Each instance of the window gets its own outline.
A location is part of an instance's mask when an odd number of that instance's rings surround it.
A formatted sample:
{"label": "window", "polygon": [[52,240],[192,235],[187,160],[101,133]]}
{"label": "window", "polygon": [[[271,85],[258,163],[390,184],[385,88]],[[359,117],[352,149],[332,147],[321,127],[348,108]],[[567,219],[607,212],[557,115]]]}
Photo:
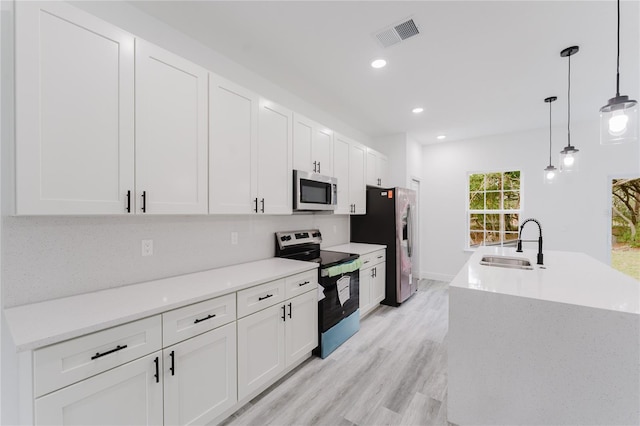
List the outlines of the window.
{"label": "window", "polygon": [[483,245],[515,245],[518,235],[520,212],[522,203],[521,184],[521,171],[505,171],[507,172],[471,173],[468,177],[468,247],[477,247]]}

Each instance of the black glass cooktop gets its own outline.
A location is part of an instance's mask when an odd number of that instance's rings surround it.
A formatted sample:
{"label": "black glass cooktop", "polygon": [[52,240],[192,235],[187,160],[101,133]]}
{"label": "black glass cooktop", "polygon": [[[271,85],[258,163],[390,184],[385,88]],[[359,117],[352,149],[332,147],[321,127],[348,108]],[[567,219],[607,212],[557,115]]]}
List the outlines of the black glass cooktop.
{"label": "black glass cooktop", "polygon": [[321,267],[328,267],[332,266],[357,259],[360,255],[341,252],[337,252],[324,250],[320,250],[320,261]]}

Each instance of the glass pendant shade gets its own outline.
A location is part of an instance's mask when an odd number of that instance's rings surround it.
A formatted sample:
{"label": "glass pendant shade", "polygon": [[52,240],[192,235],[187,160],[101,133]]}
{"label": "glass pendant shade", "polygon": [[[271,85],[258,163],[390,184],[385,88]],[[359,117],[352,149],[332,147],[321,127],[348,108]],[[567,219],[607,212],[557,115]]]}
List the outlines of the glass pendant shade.
{"label": "glass pendant shade", "polygon": [[559,160],[560,166],[560,171],[564,173],[567,172],[578,171],[579,159],[579,150],[572,146],[568,145],[560,152],[560,156]]}
{"label": "glass pendant shade", "polygon": [[546,184],[553,184],[557,179],[558,171],[554,166],[550,165],[545,168],[543,172],[544,172],[543,176],[545,185]]}
{"label": "glass pendant shade", "polygon": [[627,96],[617,96],[609,100],[608,104],[600,109],[600,143],[603,145],[616,144],[636,141],[638,138],[638,103],[634,100],[629,100]]}

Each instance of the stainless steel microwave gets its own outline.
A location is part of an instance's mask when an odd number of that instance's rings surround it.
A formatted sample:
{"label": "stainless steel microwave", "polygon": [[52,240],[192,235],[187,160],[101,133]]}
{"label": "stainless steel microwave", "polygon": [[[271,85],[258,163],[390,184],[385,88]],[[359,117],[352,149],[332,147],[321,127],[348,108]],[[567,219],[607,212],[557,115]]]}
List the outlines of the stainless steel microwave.
{"label": "stainless steel microwave", "polygon": [[293,184],[294,194],[293,207],[294,211],[328,211],[336,209],[337,201],[337,179],[332,177],[322,175],[298,170],[293,170],[293,177],[294,181]]}

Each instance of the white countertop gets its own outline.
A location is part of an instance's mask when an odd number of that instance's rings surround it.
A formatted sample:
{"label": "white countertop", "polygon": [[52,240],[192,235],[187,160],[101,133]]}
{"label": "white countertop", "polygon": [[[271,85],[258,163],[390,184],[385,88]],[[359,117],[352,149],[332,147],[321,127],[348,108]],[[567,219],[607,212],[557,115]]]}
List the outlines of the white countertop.
{"label": "white countertop", "polygon": [[357,243],[349,243],[323,248],[323,250],[342,252],[351,253],[360,255],[364,255],[378,250],[385,249],[386,245],[373,244]]}
{"label": "white countertop", "polygon": [[[556,302],[636,314],[640,314],[640,282],[583,253],[555,251],[544,251],[544,269],[536,264],[536,250],[526,250],[522,253],[516,253],[514,248],[482,247],[477,250],[456,276],[450,285],[454,287],[485,291],[540,300]],[[535,270],[522,270],[480,265],[480,258],[486,254],[493,254],[528,258]]]}
{"label": "white countertop", "polygon": [[279,258],[271,258],[263,260],[230,266],[216,269],[100,291],[6,309],[4,313],[16,347],[18,351],[33,349],[104,329],[233,292],[265,282],[278,279],[317,268],[317,263],[291,260]]}

